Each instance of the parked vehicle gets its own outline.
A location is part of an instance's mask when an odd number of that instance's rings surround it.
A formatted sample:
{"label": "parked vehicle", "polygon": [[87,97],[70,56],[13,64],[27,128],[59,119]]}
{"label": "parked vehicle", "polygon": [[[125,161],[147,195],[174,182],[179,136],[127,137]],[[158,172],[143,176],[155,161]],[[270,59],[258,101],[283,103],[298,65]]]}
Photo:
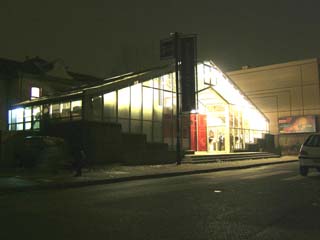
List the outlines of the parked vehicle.
{"label": "parked vehicle", "polygon": [[316,168],[320,173],[320,134],[311,134],[302,145],[299,152],[300,172],[301,176],[307,176],[310,168]]}

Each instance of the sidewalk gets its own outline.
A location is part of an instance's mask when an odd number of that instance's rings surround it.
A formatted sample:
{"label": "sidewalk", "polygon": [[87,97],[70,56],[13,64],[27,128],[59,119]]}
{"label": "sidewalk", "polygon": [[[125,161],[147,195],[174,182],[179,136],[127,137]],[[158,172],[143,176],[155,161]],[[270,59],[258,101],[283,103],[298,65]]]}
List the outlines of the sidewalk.
{"label": "sidewalk", "polygon": [[182,163],[181,165],[171,164],[160,165],[134,166],[110,165],[102,166],[88,170],[89,169],[84,169],[81,177],[73,177],[73,173],[69,171],[64,171],[57,174],[43,174],[28,172],[20,170],[0,170],[0,193],[9,192],[48,189],[59,189],[111,183],[121,182],[133,180],[148,179],[166,177],[178,176],[190,174],[196,174],[213,172],[229,170],[242,169],[267,165],[294,162],[299,159],[295,156],[285,156],[280,158],[275,158],[248,160],[221,162],[196,164]]}

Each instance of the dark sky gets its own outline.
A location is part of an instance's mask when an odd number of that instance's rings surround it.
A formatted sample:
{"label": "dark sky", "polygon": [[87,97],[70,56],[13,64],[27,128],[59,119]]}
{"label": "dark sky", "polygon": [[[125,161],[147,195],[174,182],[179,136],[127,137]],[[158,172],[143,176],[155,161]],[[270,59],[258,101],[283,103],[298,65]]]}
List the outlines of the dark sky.
{"label": "dark sky", "polygon": [[37,0],[0,0],[0,57],[22,60],[27,56],[37,56],[50,60],[62,58],[70,70],[104,77],[112,74],[147,68],[164,63],[159,60],[159,40],[168,37],[170,32],[198,33],[198,58],[203,59],[211,59],[225,71],[237,69],[244,65],[258,66],[320,56],[320,0],[290,0],[266,1],[262,0],[248,1],[235,0],[231,1],[201,0],[160,0],[156,1],[150,0],[57,0],[53,1]]}

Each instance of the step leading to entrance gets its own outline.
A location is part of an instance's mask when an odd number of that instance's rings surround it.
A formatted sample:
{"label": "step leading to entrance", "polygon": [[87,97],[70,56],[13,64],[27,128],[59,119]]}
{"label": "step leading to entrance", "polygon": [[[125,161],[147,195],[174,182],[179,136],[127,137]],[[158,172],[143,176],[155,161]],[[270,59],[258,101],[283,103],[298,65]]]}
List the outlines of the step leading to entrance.
{"label": "step leading to entrance", "polygon": [[242,152],[240,153],[219,154],[209,154],[205,153],[203,154],[199,153],[195,154],[188,154],[184,156],[183,163],[194,163],[192,164],[205,163],[218,162],[225,161],[246,160],[254,159],[273,158],[277,158],[281,156],[278,154],[266,152]]}

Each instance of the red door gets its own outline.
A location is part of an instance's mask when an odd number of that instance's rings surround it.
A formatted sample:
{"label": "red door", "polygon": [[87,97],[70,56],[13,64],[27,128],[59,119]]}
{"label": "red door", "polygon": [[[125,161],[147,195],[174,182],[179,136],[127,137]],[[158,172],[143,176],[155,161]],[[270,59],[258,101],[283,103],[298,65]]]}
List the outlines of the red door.
{"label": "red door", "polygon": [[207,116],[202,114],[199,114],[198,117],[198,151],[207,151]]}
{"label": "red door", "polygon": [[190,114],[190,149],[196,151],[197,151],[197,134],[196,130],[197,122],[197,115],[193,113],[194,114]]}
{"label": "red door", "polygon": [[197,151],[207,151],[207,116],[202,114],[190,114],[190,123],[191,121],[190,128],[190,146],[192,150]]}

